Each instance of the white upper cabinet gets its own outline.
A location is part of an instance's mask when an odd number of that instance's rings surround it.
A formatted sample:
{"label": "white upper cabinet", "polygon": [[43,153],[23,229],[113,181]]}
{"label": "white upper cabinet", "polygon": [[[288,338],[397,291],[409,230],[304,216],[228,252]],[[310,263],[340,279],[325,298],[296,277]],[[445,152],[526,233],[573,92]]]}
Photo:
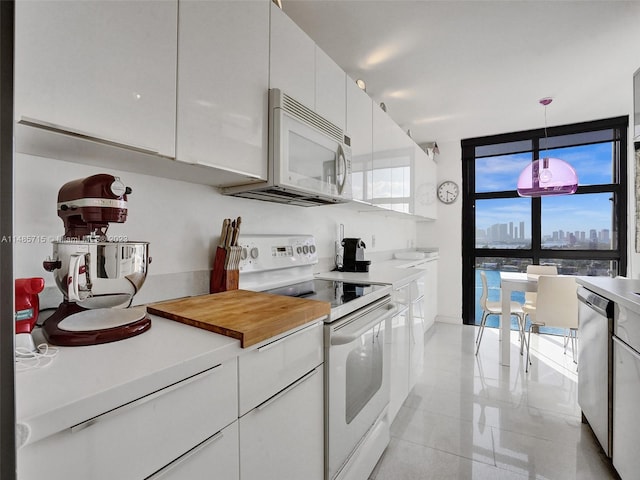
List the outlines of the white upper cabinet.
{"label": "white upper cabinet", "polygon": [[373,159],[371,203],[386,209],[406,213],[411,213],[412,208],[412,194],[411,190],[412,162],[414,154],[414,143],[388,115],[380,107],[373,107]]}
{"label": "white upper cabinet", "polygon": [[299,102],[308,107],[314,109],[315,105],[315,42],[279,8],[271,3],[271,37],[270,76],[269,87],[280,89]]}
{"label": "white upper cabinet", "polygon": [[349,79],[346,84],[346,102],[347,106],[345,134],[351,138],[352,160],[352,179],[353,199],[365,201],[369,198],[372,186],[371,182],[372,160],[372,114],[373,102],[369,96],[357,86],[355,82]]}
{"label": "white upper cabinet", "polygon": [[413,189],[414,193],[412,214],[433,220],[437,218],[437,200],[436,195],[437,183],[437,166],[433,159],[427,155],[423,149],[415,144],[415,152],[413,170]]}
{"label": "white upper cabinet", "polygon": [[237,172],[248,177],[267,180],[267,108],[269,77],[269,0],[222,1],[179,0],[177,146],[177,159],[185,162],[216,167]]}
{"label": "white upper cabinet", "polygon": [[65,0],[61,1],[16,1],[15,119],[27,119],[62,130],[152,151],[168,157],[175,157],[176,52],[177,48],[177,1],[142,1],[138,2]]}
{"label": "white upper cabinet", "polygon": [[316,46],[315,53],[315,70],[316,74],[315,89],[315,108],[316,112],[343,130],[345,129],[346,107],[346,73],[322,50]]}
{"label": "white upper cabinet", "polygon": [[346,74],[329,56],[316,45],[312,39],[285,14],[282,10],[272,3],[271,8],[271,19],[270,74],[269,87],[279,89],[342,129],[345,127],[346,105]]}

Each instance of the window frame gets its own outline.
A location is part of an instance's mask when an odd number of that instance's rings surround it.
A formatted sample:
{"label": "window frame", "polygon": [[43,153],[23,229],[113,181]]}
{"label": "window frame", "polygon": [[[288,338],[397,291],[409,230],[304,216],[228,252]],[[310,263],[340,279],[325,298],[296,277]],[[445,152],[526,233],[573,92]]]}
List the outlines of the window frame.
{"label": "window frame", "polygon": [[[545,258],[611,260],[617,261],[618,275],[626,275],[628,258],[627,245],[628,180],[627,163],[629,117],[621,116],[601,120],[467,139],[461,140],[462,156],[462,308],[463,324],[475,324],[475,262],[477,257],[498,257],[530,259],[534,264]],[[607,129],[614,130],[613,144],[618,146],[617,163],[614,158],[613,184],[606,184],[578,186],[578,190],[574,195],[597,193],[611,193],[614,201],[613,214],[617,231],[612,228],[611,235],[617,234],[617,248],[612,250],[570,249],[542,248],[542,202],[540,197],[531,197],[531,248],[523,249],[476,248],[476,235],[475,205],[477,200],[519,197],[516,190],[475,193],[475,182],[476,148],[496,144],[525,141],[531,141],[532,160],[538,159],[545,149],[539,146],[546,137],[556,137],[596,131]],[[576,145],[599,144],[603,141],[577,143]]]}

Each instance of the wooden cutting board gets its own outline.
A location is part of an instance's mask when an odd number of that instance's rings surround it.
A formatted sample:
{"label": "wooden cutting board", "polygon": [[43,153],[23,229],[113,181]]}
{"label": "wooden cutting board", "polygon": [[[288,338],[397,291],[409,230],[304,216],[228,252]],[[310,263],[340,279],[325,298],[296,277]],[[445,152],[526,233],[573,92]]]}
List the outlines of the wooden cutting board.
{"label": "wooden cutting board", "polygon": [[330,304],[325,302],[243,290],[232,290],[214,294],[191,297],[148,305],[146,310],[150,313],[217,333],[239,339],[243,348],[253,345],[308,322],[330,314]]}

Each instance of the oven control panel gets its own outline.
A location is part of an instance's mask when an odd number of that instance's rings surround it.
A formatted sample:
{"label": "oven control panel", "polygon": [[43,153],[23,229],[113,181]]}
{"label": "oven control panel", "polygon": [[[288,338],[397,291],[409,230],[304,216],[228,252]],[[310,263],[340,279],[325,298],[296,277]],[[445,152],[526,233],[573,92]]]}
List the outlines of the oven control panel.
{"label": "oven control panel", "polygon": [[255,235],[241,234],[238,244],[242,247],[241,258],[239,269],[244,272],[257,272],[299,266],[318,264],[318,257],[315,239],[312,235]]}

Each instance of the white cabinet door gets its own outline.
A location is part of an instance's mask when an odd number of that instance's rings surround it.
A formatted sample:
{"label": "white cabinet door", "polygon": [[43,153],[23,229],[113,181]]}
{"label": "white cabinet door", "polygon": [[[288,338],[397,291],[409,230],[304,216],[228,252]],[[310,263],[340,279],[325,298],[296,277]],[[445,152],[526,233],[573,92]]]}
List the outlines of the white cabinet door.
{"label": "white cabinet door", "polygon": [[409,331],[410,333],[409,345],[410,353],[409,378],[409,392],[414,387],[421,376],[423,372],[424,364],[424,334],[425,330],[424,305],[424,297],[420,297],[412,300]]}
{"label": "white cabinet door", "polygon": [[61,1],[16,1],[15,119],[33,119],[38,123],[51,124],[61,129],[152,151],[171,157],[175,157],[175,122],[177,31],[177,1],[142,1],[138,2],[65,0]]}
{"label": "white cabinet door", "polygon": [[373,107],[373,152],[372,195],[371,202],[384,208],[401,212],[410,213],[411,198],[411,169],[414,153],[414,143],[386,113],[380,107]]}
{"label": "white cabinet door", "polygon": [[239,480],[239,451],[238,422],[236,421],[208,439],[146,480],[210,480],[214,479]]}
{"label": "white cabinet door", "polygon": [[409,392],[409,332],[408,328],[409,314],[409,309],[405,308],[392,318],[390,324],[391,334],[387,336],[390,346],[390,398],[388,414],[390,423],[393,421],[406,398]]}
{"label": "white cabinet door", "polygon": [[324,435],[323,366],[321,365],[302,378],[240,418],[240,471],[242,480],[289,479],[322,480],[324,476]]}
{"label": "white cabinet door", "polygon": [[281,10],[275,4],[271,4],[270,43],[270,76],[269,87],[280,89],[299,102],[311,109],[315,109],[315,52],[316,46],[312,39]]}
{"label": "white cabinet door", "polygon": [[412,168],[413,186],[413,191],[412,214],[429,219],[437,219],[437,200],[436,196],[437,182],[437,168],[436,164],[424,151],[420,146],[414,145],[415,151],[414,160]]}
{"label": "white cabinet door", "polygon": [[369,201],[372,187],[371,177],[372,173],[372,127],[373,103],[370,97],[362,90],[351,79],[347,79],[346,88],[346,127],[345,134],[351,138],[352,160],[352,178],[353,198],[357,200]]}
{"label": "white cabinet door", "polygon": [[269,0],[219,0],[210,2],[197,0],[181,0],[179,14],[178,69],[177,159],[181,161],[217,167],[254,178],[267,180],[267,108],[269,73]]}
{"label": "white cabinet door", "polygon": [[326,53],[316,46],[315,51],[315,67],[316,71],[315,82],[315,111],[320,115],[334,124],[343,130],[345,129],[346,109],[346,74]]}
{"label": "white cabinet door", "polygon": [[423,300],[424,308],[424,328],[425,332],[431,328],[435,322],[438,311],[437,296],[438,288],[438,260],[432,260],[417,267],[426,271],[424,279],[425,283]]}

